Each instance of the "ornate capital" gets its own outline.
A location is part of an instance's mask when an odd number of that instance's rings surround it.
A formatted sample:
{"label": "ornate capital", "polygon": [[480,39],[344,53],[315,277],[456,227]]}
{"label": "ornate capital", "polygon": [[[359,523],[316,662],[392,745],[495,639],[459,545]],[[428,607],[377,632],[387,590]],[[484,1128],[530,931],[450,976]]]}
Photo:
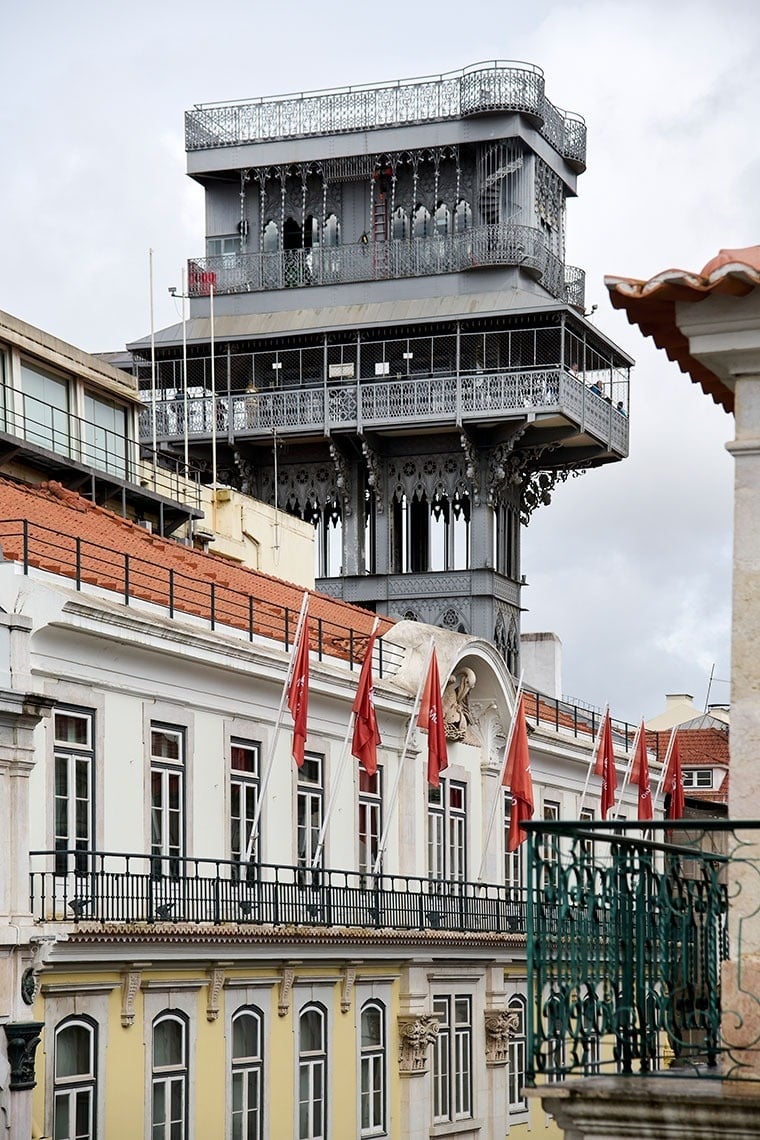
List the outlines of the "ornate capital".
{"label": "ornate capital", "polygon": [[518,1013],[502,1010],[486,1010],[484,1014],[486,1047],[486,1064],[491,1065],[497,1065],[506,1063],[508,1059],[508,1047],[509,1041],[513,1034],[519,1030],[520,1020]]}
{"label": "ornate capital", "polygon": [[11,1091],[20,1091],[33,1089],[36,1085],[35,1074],[35,1053],[41,1037],[41,1033],[44,1026],[44,1022],[20,1022],[16,1023],[7,1023],[3,1026],[7,1040],[7,1051],[10,1068],[10,1082],[9,1087]]}
{"label": "ornate capital", "polygon": [[418,1074],[426,1071],[428,1046],[437,1038],[440,1025],[439,1020],[431,1015],[424,1014],[417,1017],[409,1016],[398,1017],[399,1043],[399,1072],[409,1074],[414,1073]]}

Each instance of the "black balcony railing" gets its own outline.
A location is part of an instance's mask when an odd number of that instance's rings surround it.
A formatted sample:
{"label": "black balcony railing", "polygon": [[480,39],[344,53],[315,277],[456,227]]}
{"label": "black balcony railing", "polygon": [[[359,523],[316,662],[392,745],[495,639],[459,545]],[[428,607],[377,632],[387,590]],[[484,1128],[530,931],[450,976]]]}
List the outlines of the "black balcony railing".
{"label": "black balcony railing", "polygon": [[746,838],[738,842],[731,829],[759,829],[760,824],[734,824],[718,821],[648,822],[528,823],[528,891],[535,904],[527,912],[527,969],[532,989],[527,1080],[532,1086],[540,1076],[557,1081],[571,1074],[650,1072],[671,1066],[700,1075],[718,1074],[718,1063],[727,1046],[721,1038],[720,968],[728,953],[728,901],[741,895],[740,865],[746,866]]}
{"label": "black balcony railing", "polygon": [[525,898],[522,892],[499,885],[468,882],[455,882],[393,874],[365,874],[353,871],[203,859],[74,850],[31,853],[30,897],[32,914],[39,921],[118,923],[226,923],[453,931],[475,933],[525,932]]}

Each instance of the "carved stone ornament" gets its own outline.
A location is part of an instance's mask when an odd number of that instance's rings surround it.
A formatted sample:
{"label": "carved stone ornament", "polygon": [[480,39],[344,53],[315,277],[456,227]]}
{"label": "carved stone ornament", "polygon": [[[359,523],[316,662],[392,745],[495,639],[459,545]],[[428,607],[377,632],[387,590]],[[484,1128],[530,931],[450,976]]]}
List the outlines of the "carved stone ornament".
{"label": "carved stone ornament", "polygon": [[399,1072],[404,1073],[425,1073],[427,1066],[427,1055],[428,1047],[437,1037],[440,1025],[439,1020],[431,1015],[424,1014],[417,1017],[407,1016],[398,1018],[399,1042]]}
{"label": "carved stone ornament", "polygon": [[124,1028],[129,1028],[135,1023],[135,1000],[141,984],[142,970],[127,970],[122,973],[122,998],[121,1023]]}
{"label": "carved stone ornament", "polygon": [[519,1014],[505,1010],[486,1010],[484,1015],[485,1023],[486,1063],[490,1065],[506,1064],[508,1058],[508,1046],[511,1036],[518,1031],[520,1026]]}
{"label": "carved stone ornament", "polygon": [[290,1000],[292,988],[295,980],[295,970],[291,967],[283,967],[279,984],[278,1016],[283,1017],[287,1016],[290,1006]]}
{"label": "carved stone ornament", "polygon": [[226,976],[224,969],[219,967],[211,967],[208,972],[208,997],[206,1011],[207,1021],[212,1022],[218,1019],[220,1011],[220,996]]}
{"label": "carved stone ornament", "polygon": [[3,1026],[7,1040],[7,1052],[10,1069],[10,1080],[9,1087],[11,1091],[20,1091],[33,1089],[36,1085],[35,1076],[35,1053],[41,1037],[41,1033],[44,1026],[44,1022],[20,1022],[16,1023],[7,1023]]}
{"label": "carved stone ornament", "polygon": [[340,1006],[342,1014],[350,1012],[352,1001],[352,995],[356,977],[356,968],[352,966],[346,966],[342,973],[342,982]]}

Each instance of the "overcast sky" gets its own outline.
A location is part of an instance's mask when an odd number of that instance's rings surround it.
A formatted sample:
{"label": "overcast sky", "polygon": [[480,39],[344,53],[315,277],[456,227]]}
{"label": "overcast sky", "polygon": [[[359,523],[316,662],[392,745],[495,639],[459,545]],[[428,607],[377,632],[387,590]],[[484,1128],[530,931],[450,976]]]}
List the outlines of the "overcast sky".
{"label": "overcast sky", "polygon": [[4,6],[0,117],[4,147],[0,191],[0,308],[90,351],[118,349],[149,330],[148,252],[153,247],[157,328],[177,321],[167,286],[178,285],[185,258],[204,253],[202,191],[184,175],[183,114],[192,104],[438,73],[487,59],[526,60],[545,70],[547,95],[556,105],[583,115],[588,125],[588,169],[568,210],[568,261],[587,270],[587,305],[598,304],[595,323],[636,359],[631,392],[631,458],[565,483],[524,532],[525,631],[556,631],[563,643],[563,691],[633,721],[660,713],[667,692],[690,692],[702,707],[714,664],[713,702],[728,700],[731,531],[733,462],[724,449],[734,424],[611,307],[601,279],[606,274],[647,277],[671,265],[697,271],[720,249],[760,244],[760,131],[760,2],[748,0],[585,0],[563,3],[546,0],[446,0],[416,8],[401,0],[375,5],[335,0],[329,5],[253,0],[123,0],[37,0]]}

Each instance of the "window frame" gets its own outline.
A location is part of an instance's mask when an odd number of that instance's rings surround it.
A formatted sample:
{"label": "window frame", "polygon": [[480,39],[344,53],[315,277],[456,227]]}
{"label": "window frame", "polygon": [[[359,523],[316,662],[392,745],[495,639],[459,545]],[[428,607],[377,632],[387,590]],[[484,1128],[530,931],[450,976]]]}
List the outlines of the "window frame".
{"label": "window frame", "polygon": [[[362,876],[368,876],[373,873],[379,850],[379,845],[383,829],[382,794],[382,780],[383,770],[380,765],[373,776],[369,776],[360,765],[358,780],[358,822],[357,826],[358,846],[358,859],[357,864],[359,872]],[[370,787],[370,782],[374,782],[374,787]]]}
{"label": "window frame", "polygon": [[[53,846],[55,850],[55,875],[65,875],[72,871],[78,875],[88,874],[90,862],[89,856],[94,846],[96,815],[96,799],[95,710],[61,704],[52,710],[53,784],[53,815],[52,824]],[[86,742],[82,744],[56,736],[58,716],[73,718],[83,721],[87,724]],[[77,796],[77,781],[80,765],[84,765],[87,793],[86,798]],[[61,801],[65,801],[66,835],[61,832],[59,813]],[[59,794],[59,771],[65,766],[65,794]],[[86,830],[80,827],[82,820],[78,807],[80,800],[84,800],[87,806],[84,815]],[[78,853],[73,856],[61,853],[73,849]]]}
{"label": "window frame", "polygon": [[[433,1047],[433,1060],[431,1077],[432,1091],[432,1120],[434,1125],[451,1124],[473,1119],[474,1114],[473,1055],[473,998],[471,994],[451,993],[434,995],[432,1003],[434,1016],[439,1020],[439,1028]],[[459,1006],[466,1006],[467,1018],[459,1020]]]}
{"label": "window frame", "polygon": [[[296,1124],[295,1135],[298,1140],[326,1140],[329,1135],[328,1124],[328,1020],[326,1007],[319,1002],[309,1002],[300,1008],[298,1015],[296,1107]],[[319,1015],[321,1031],[321,1048],[317,1050],[304,1050],[302,1038],[302,1024],[306,1016],[315,1013]],[[315,1105],[321,1105],[321,1127],[315,1132]],[[302,1079],[304,1075],[308,1075],[308,1100],[302,1100]],[[302,1103],[307,1105],[307,1128],[304,1132],[301,1110]],[[321,1095],[315,1096],[315,1073],[320,1073]]]}
{"label": "window frame", "polygon": [[[52,1134],[58,1136],[57,1119],[59,1101],[65,1099],[68,1105],[68,1116],[69,1122],[68,1135],[60,1140],[96,1140],[97,1134],[98,1071],[98,1025],[93,1019],[85,1015],[69,1015],[56,1024],[54,1034],[52,1115]],[[73,1028],[83,1028],[88,1032],[90,1066],[87,1074],[79,1073],[63,1078],[58,1075],[59,1039],[62,1033]],[[89,1127],[85,1137],[79,1130],[77,1115],[77,1096],[86,1092],[89,1109]],[[71,1113],[71,1100],[74,1096],[74,1111]],[[75,1132],[71,1134],[71,1122],[73,1118]]]}
{"label": "window frame", "polygon": [[[183,726],[157,720],[149,723],[150,773],[149,804],[149,835],[152,871],[155,876],[165,874],[178,879],[182,873],[186,848],[186,813],[187,729]],[[154,752],[154,734],[175,735],[179,743],[179,758],[164,757]],[[171,813],[173,809],[178,816],[176,844],[172,842]],[[171,783],[174,778],[177,782],[177,808],[171,809]],[[155,800],[155,777],[159,777],[161,792],[161,802],[157,804]],[[154,824],[158,814],[160,821],[160,835],[157,841]]]}
{"label": "window frame", "polygon": [[[428,786],[426,822],[427,830],[427,878],[433,882],[446,883],[451,885],[464,883],[467,878],[468,832],[467,783],[441,775],[438,789]],[[461,792],[461,806],[452,806],[452,792]]]}
{"label": "window frame", "polygon": [[689,768],[687,767],[682,769],[682,781],[684,789],[703,791],[713,789],[715,785],[714,780],[714,774],[712,768],[707,767]]}
{"label": "window frame", "polygon": [[528,1111],[528,1102],[526,1097],[519,1095],[520,1088],[524,1086],[527,1063],[527,1018],[528,1008],[527,995],[520,993],[513,993],[508,999],[506,1008],[508,1014],[517,1014],[520,1019],[519,1031],[516,1033],[510,1032],[508,1048],[507,1098],[508,1116],[525,1115]]}
{"label": "window frame", "polygon": [[[364,1002],[361,1007],[359,1022],[359,1119],[361,1140],[371,1137],[386,1136],[388,1115],[387,1100],[387,1039],[386,1008],[383,1002],[374,997]],[[378,1012],[380,1025],[380,1043],[365,1046],[363,1036],[363,1023],[365,1014],[373,1010]],[[365,1103],[368,1107],[370,1119],[368,1123],[364,1124],[364,1113]],[[379,1119],[375,1119],[374,1106],[379,1097]]]}
{"label": "window frame", "polygon": [[[151,1140],[187,1140],[189,1121],[189,1020],[187,1015],[175,1009],[166,1009],[156,1015],[151,1024],[151,1084],[150,1117]],[[174,1022],[181,1027],[181,1041],[182,1063],[157,1067],[155,1062],[156,1042],[156,1031],[163,1023]],[[172,1099],[171,1092],[176,1082],[179,1082],[182,1096],[182,1118],[178,1121],[171,1119],[167,1121],[165,1112],[163,1122],[155,1122],[156,1103],[156,1088],[160,1085],[164,1090],[164,1106],[168,1105],[171,1113]],[[178,1138],[173,1128],[175,1124],[180,1124],[181,1130]],[[156,1133],[157,1127],[164,1131]]]}
{"label": "window frame", "polygon": [[[296,784],[296,826],[295,830],[296,850],[296,866],[300,869],[311,869],[320,830],[324,821],[325,791],[325,776],[326,764],[324,754],[306,752],[304,758],[304,766],[298,769]],[[316,763],[318,770],[318,778],[312,781],[307,778],[308,766]],[[315,824],[311,813],[315,805],[317,808],[318,824]],[[324,846],[320,856],[320,866],[324,859]]]}
{"label": "window frame", "polygon": [[[244,859],[253,821],[259,800],[261,785],[261,765],[262,747],[261,742],[232,737],[229,743],[229,784],[230,794],[228,819],[230,857],[235,875],[240,875],[245,864],[250,869],[260,862],[263,816],[259,816],[256,838],[252,847],[250,862]],[[234,767],[235,749],[244,750],[254,756],[253,771]],[[237,816],[234,811],[236,798],[238,807]],[[237,846],[235,840],[237,828]]]}
{"label": "window frame", "polygon": [[[251,1005],[243,1005],[233,1012],[230,1023],[230,1088],[229,1133],[232,1140],[237,1136],[242,1140],[264,1140],[265,1088],[264,1023],[264,1014],[258,1007]],[[244,1017],[251,1017],[255,1020],[258,1043],[258,1054],[235,1057],[235,1025]],[[236,1133],[235,1126],[235,1083],[243,1084],[242,1106],[238,1113],[242,1116],[242,1129]],[[254,1073],[257,1092],[255,1106],[250,1105],[250,1078]],[[253,1114],[253,1134],[249,1128],[251,1114]],[[238,1077],[246,1080],[236,1081]]]}

